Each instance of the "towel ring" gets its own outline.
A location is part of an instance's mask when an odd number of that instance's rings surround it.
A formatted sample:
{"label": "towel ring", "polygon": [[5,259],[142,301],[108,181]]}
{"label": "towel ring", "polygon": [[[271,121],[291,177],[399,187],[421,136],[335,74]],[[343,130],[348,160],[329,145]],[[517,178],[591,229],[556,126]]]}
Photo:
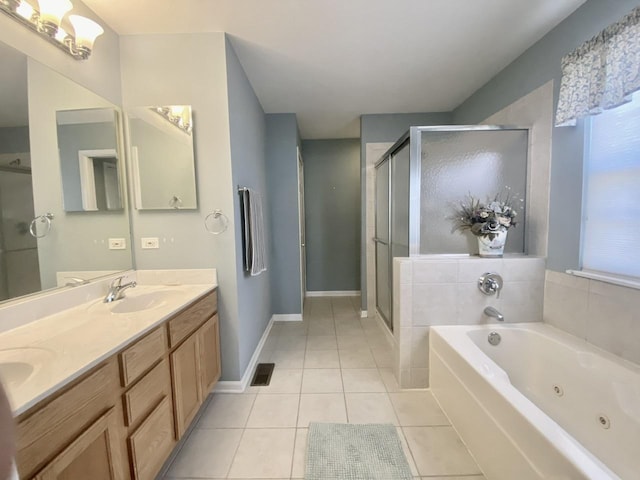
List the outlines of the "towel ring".
{"label": "towel ring", "polygon": [[[30,234],[35,238],[42,238],[48,235],[51,229],[52,224],[51,222],[55,216],[53,214],[48,212],[48,213],[36,217],[30,222],[29,229]],[[39,219],[41,223],[45,223],[45,232],[38,236],[36,226]]]}
{"label": "towel ring", "polygon": [[[228,226],[228,218],[221,210],[217,209],[211,213],[207,215],[204,222],[206,230],[210,233],[214,235],[218,235],[222,233],[227,230]],[[219,220],[219,223],[221,223],[221,227],[218,229],[214,229],[212,224],[215,220]]]}

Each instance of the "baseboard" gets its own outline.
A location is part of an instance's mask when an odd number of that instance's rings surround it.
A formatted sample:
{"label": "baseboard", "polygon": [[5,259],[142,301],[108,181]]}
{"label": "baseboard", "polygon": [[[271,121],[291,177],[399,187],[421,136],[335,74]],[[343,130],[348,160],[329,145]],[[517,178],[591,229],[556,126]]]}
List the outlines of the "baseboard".
{"label": "baseboard", "polygon": [[264,345],[274,323],[274,316],[272,316],[258,344],[240,381],[219,381],[216,385],[214,392],[217,393],[243,393],[249,384],[253,373],[257,364]]}
{"label": "baseboard", "polygon": [[368,316],[368,311],[366,310],[361,310],[360,313],[361,318],[367,318]]}
{"label": "baseboard", "polygon": [[275,322],[299,322],[303,320],[302,315],[303,314],[276,314],[272,315],[272,321]]}
{"label": "baseboard", "polygon": [[351,296],[355,296],[360,295],[361,291],[307,291],[305,295],[307,297],[332,297]]}

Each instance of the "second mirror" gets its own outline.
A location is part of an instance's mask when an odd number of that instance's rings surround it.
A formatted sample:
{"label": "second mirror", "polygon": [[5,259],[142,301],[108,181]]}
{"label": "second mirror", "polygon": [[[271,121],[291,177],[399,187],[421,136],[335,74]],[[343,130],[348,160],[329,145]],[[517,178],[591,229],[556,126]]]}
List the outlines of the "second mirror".
{"label": "second mirror", "polygon": [[135,204],[136,208],[140,210],[197,209],[197,203],[194,153],[193,142],[193,121],[191,107],[187,105],[174,105],[131,108],[127,113],[131,167]]}

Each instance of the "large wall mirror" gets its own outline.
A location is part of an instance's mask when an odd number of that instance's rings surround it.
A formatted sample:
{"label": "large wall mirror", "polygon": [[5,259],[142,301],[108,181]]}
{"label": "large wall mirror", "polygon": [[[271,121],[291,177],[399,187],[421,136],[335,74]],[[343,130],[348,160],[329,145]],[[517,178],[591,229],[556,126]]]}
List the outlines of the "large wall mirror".
{"label": "large wall mirror", "polygon": [[[75,278],[89,280],[105,274],[133,268],[126,192],[123,188],[123,161],[116,106],[58,73],[0,42],[0,163],[0,301],[76,282]],[[95,123],[112,124],[109,144],[92,143],[77,147],[85,151],[111,150],[109,154],[92,154],[88,164],[94,173],[95,208],[83,208],[79,153],[72,159],[74,174],[69,176],[63,160],[68,144],[59,134],[62,130],[79,128],[92,129]],[[109,249],[109,238],[125,238],[126,249]],[[91,121],[82,120],[86,112],[90,112]],[[83,132],[68,138],[86,137]],[[97,115],[107,122],[96,122]],[[72,176],[76,183],[69,183]]]}
{"label": "large wall mirror", "polygon": [[197,205],[193,134],[193,119],[191,107],[187,105],[141,107],[129,109],[127,113],[131,166],[131,172],[136,208],[140,210],[197,209]]}
{"label": "large wall mirror", "polygon": [[0,44],[0,62],[3,66],[0,70],[0,156],[0,301],[38,291],[41,287],[38,261],[37,240],[29,232],[30,223],[35,218],[32,182],[27,84],[27,57],[15,50]]}

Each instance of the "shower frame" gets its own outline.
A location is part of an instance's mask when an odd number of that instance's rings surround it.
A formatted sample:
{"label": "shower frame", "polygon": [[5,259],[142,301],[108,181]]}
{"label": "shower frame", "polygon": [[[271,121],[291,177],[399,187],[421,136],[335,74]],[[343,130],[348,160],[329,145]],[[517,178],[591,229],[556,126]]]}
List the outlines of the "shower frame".
{"label": "shower frame", "polygon": [[[388,284],[391,291],[389,296],[391,306],[388,319],[378,308],[378,264],[377,251],[379,239],[377,238],[378,222],[377,214],[378,208],[377,194],[374,209],[376,236],[373,240],[375,245],[375,265],[376,271],[374,288],[376,292],[376,309],[392,332],[393,330],[393,257],[391,247],[392,241],[392,215],[391,200],[393,193],[392,163],[393,156],[408,144],[410,149],[409,166],[409,216],[408,221],[409,257],[417,257],[422,255],[420,251],[421,243],[420,233],[421,219],[422,147],[422,133],[427,132],[456,132],[501,131],[524,130],[530,137],[530,127],[526,127],[514,125],[445,125],[441,126],[413,126],[395,142],[380,158],[374,165],[376,172],[376,183],[378,167],[388,160],[389,164],[389,181],[388,189],[389,195],[388,202],[389,214],[387,229],[390,254],[388,261]],[[529,192],[529,152],[527,148],[526,157],[526,173],[525,177],[526,193],[526,215],[524,225],[524,254],[527,250],[527,221],[530,197]],[[441,256],[470,256],[471,254],[434,254]]]}

